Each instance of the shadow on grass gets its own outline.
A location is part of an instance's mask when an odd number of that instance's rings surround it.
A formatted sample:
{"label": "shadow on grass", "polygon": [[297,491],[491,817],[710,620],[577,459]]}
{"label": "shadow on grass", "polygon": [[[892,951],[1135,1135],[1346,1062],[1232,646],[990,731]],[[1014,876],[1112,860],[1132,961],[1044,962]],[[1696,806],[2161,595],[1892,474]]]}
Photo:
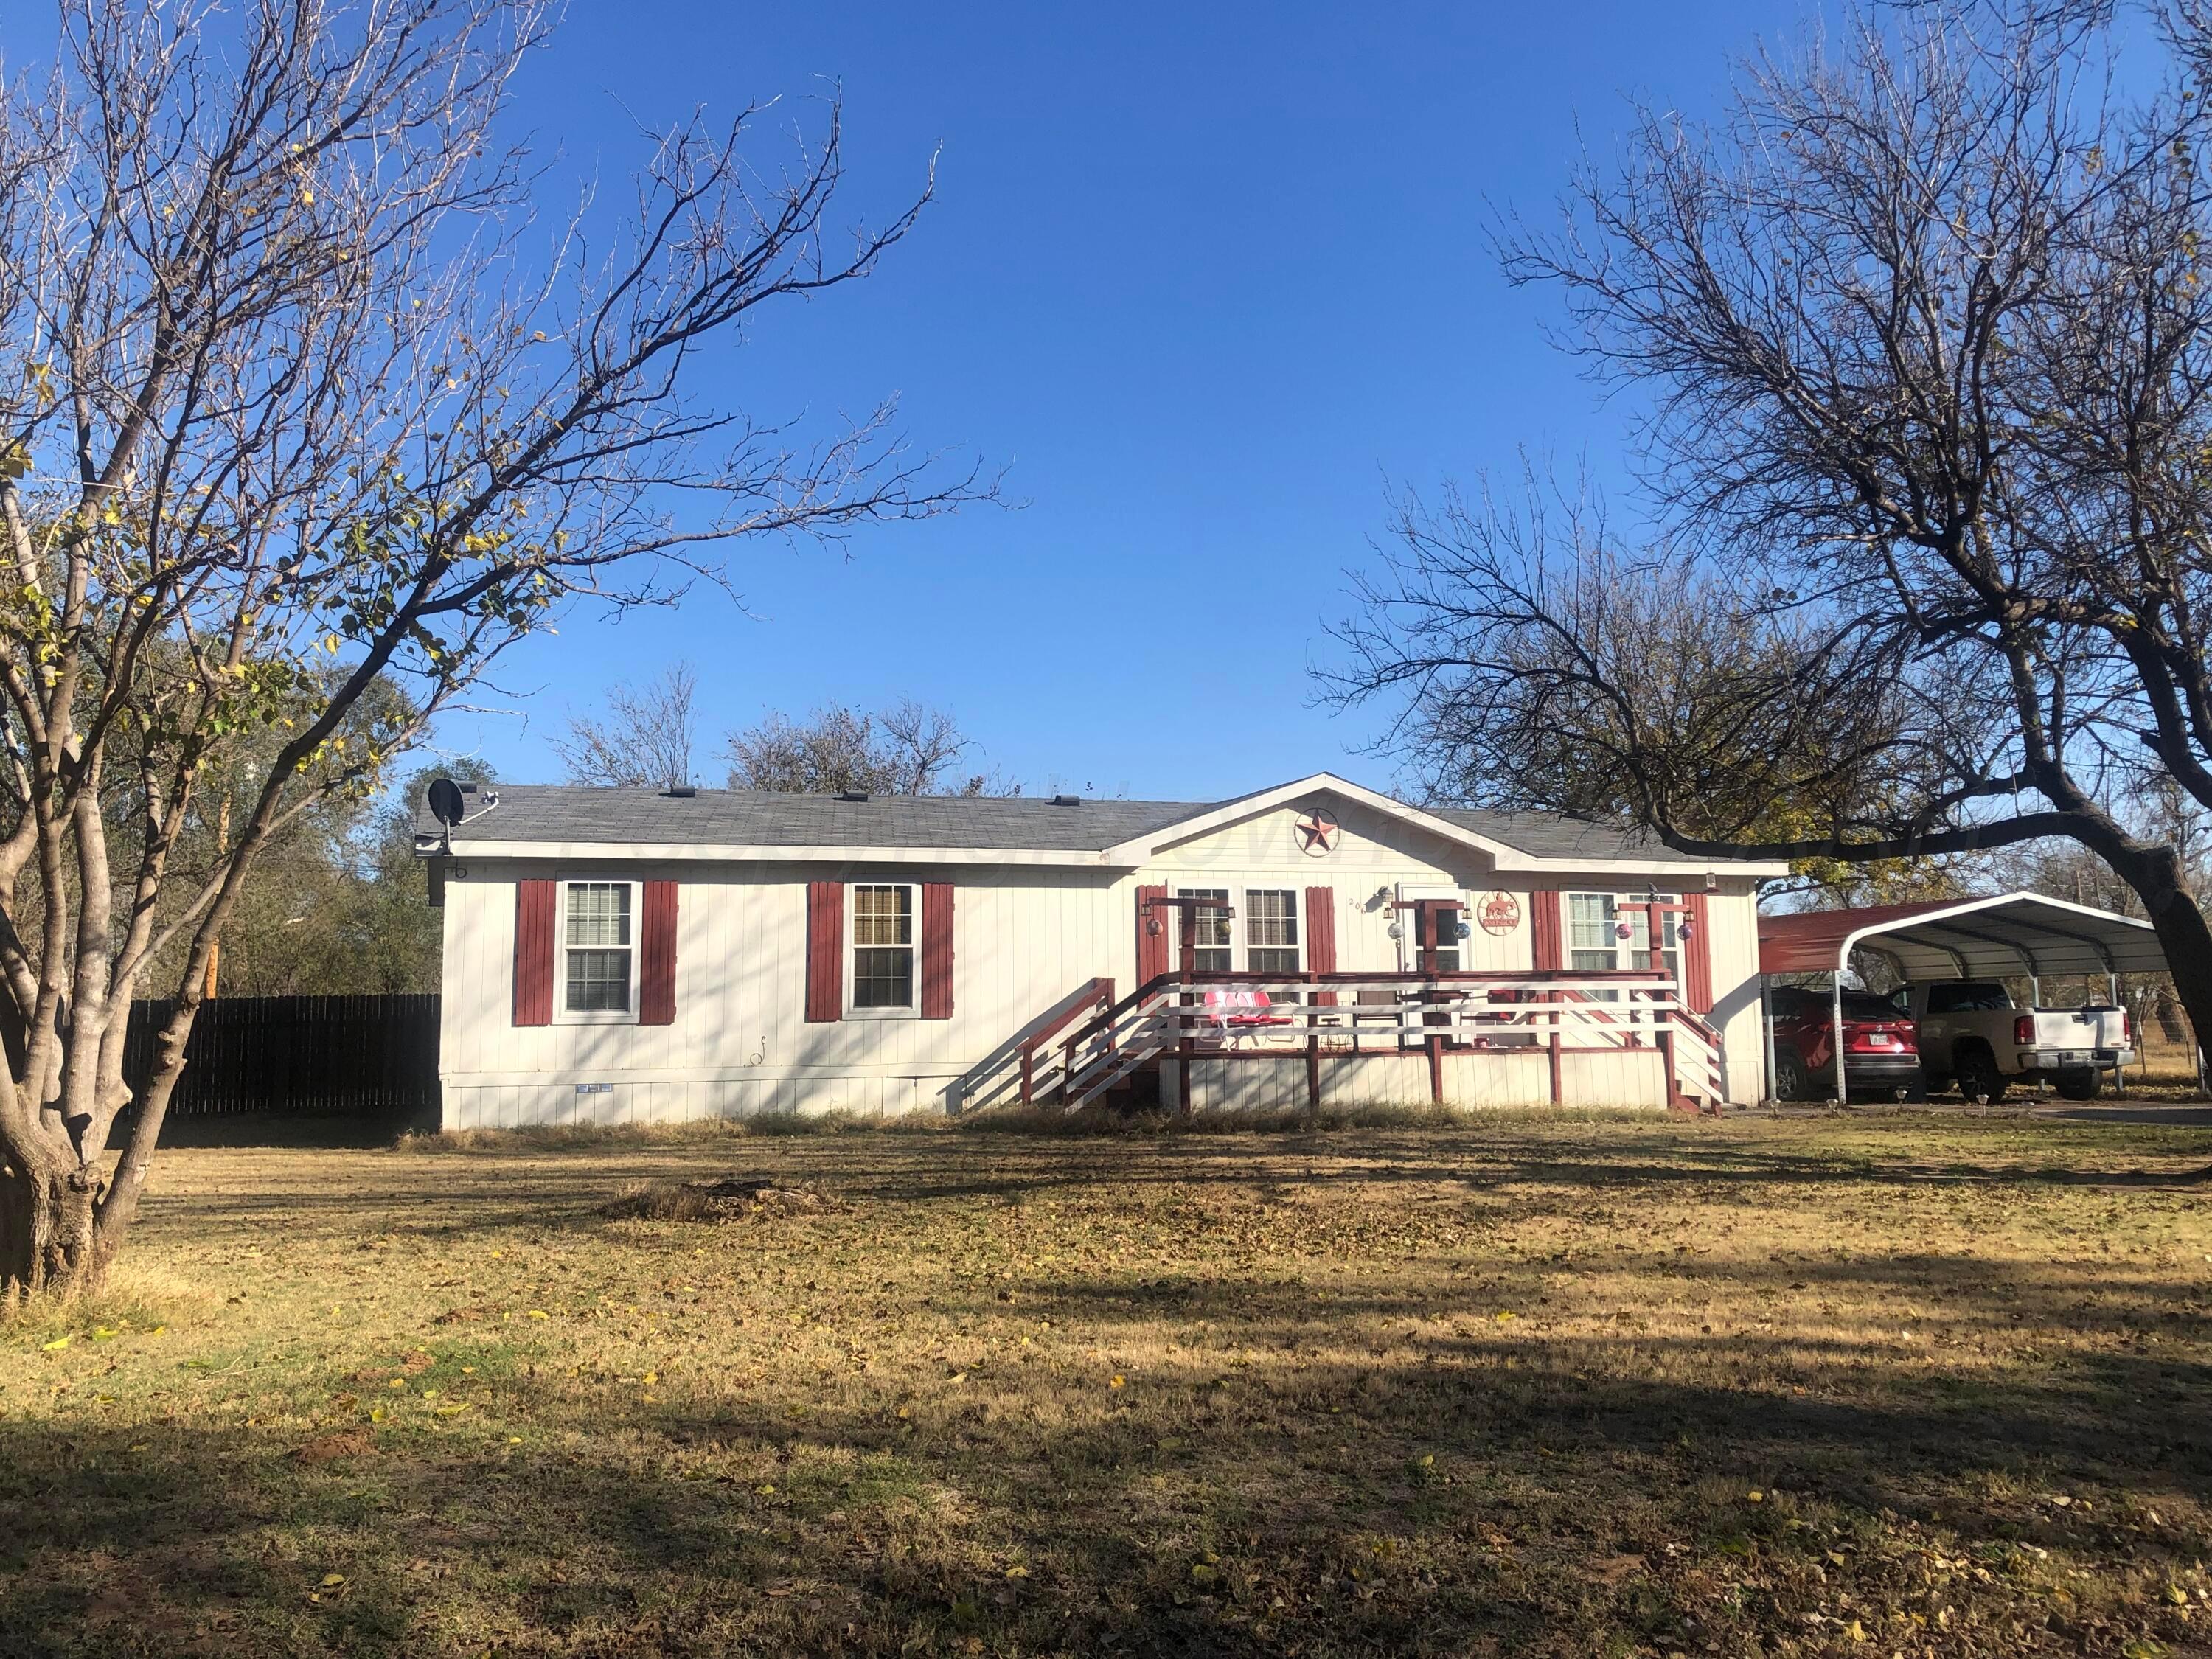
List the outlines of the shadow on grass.
{"label": "shadow on grass", "polygon": [[[296,1249],[375,1227],[419,1259],[460,1236],[730,1250],[799,1278],[893,1215],[957,1222],[937,1200],[1077,1194],[1072,1212],[1177,1216],[1179,1261],[992,1280],[890,1258],[823,1293],[859,1338],[871,1304],[921,1327],[904,1364],[872,1372],[856,1349],[759,1347],[776,1378],[695,1391],[571,1367],[560,1335],[498,1305],[456,1327],[422,1305],[431,1367],[366,1424],[378,1376],[293,1361],[282,1389],[318,1426],[280,1434],[255,1422],[248,1383],[197,1400],[192,1414],[109,1426],[95,1369],[75,1370],[76,1422],[0,1418],[0,1652],[41,1659],[125,1654],[672,1656],[781,1653],[1517,1654],[2119,1652],[2128,1638],[2181,1632],[2157,1600],[2212,1548],[2205,1308],[2126,1263],[2021,1263],[1911,1249],[1843,1257],[1806,1236],[1786,1260],[1706,1260],[1638,1225],[1638,1196],[1785,1208],[1805,1185],[1985,1185],[1982,1166],[1796,1152],[1608,1127],[1601,1149],[1502,1133],[1148,1139],[1137,1160],[1122,1143],[843,1136],[779,1147],[778,1175],[817,1182],[851,1210],[716,1229],[624,1234],[595,1208],[639,1176],[746,1168],[743,1146],[279,1164],[244,1195],[149,1199],[149,1229],[280,1226]],[[1333,1247],[1327,1228],[1358,1224],[1363,1185],[1423,1212],[1422,1182],[1461,1211],[1462,1240],[1399,1279],[1370,1245]],[[1492,1249],[1484,1230],[1534,1212],[1598,1219],[1618,1243],[1578,1259]],[[1315,1257],[1211,1259],[1258,1204],[1324,1199],[1291,1234]],[[1622,1318],[1553,1335],[1541,1297],[1584,1266],[1604,1273]],[[1006,1303],[1060,1334],[1034,1350],[936,1362]],[[1831,1296],[1870,1308],[1929,1303],[1918,1333],[1829,1333],[1799,1304]],[[1712,1280],[1734,1297],[1727,1324],[1703,1333],[1680,1310]],[[1234,1183],[1253,1196],[1183,1218],[1172,1191]],[[2051,1150],[2085,1174],[2099,1141],[2071,1131]],[[1299,1282],[1333,1248],[1359,1279]],[[416,1389],[432,1382],[471,1408],[447,1419]],[[387,1271],[374,1252],[325,1258],[348,1273]],[[2025,1167],[1995,1184],[2030,1192],[2050,1171]],[[2014,1352],[2051,1332],[2071,1345],[2043,1358]],[[1121,1344],[1146,1356],[1113,1387]]]}
{"label": "shadow on grass", "polygon": [[[809,1404],[778,1406],[744,1389],[647,1401],[625,1381],[506,1367],[469,1414],[440,1422],[420,1398],[381,1427],[334,1411],[332,1427],[360,1437],[302,1460],[320,1436],[177,1422],[67,1430],[0,1419],[0,1650],[10,1655],[554,1653],[604,1656],[996,1651],[1162,1654],[1638,1654],[1694,1639],[1741,1653],[1852,1607],[1971,1608],[1973,1643],[1923,1630],[1915,1652],[2116,1651],[2159,1613],[2063,1577],[2077,1566],[2100,1584],[2169,1583],[2207,1552],[2212,1448],[2199,1433],[2204,1368],[2126,1351],[2074,1355],[2053,1374],[1966,1384],[1901,1371],[1869,1381],[1855,1352],[1745,1335],[1512,1340],[1446,1323],[1372,1364],[1305,1357],[1349,1314],[1403,1311],[1389,1297],[1302,1296],[1225,1281],[1038,1285],[1039,1304],[1083,1315],[1103,1344],[1116,1315],[1211,1323],[1255,1360],[1226,1373],[1153,1368],[1131,1388],[1049,1405],[1018,1366],[979,1365],[959,1387],[826,1378]],[[1737,1388],[1664,1376],[1675,1361],[1725,1354],[1745,1371],[1801,1378]],[[2078,1285],[2023,1289],[2045,1319]],[[295,1380],[317,1396],[360,1382],[337,1375]],[[1450,1315],[1480,1321],[1488,1299],[1473,1288]]]}

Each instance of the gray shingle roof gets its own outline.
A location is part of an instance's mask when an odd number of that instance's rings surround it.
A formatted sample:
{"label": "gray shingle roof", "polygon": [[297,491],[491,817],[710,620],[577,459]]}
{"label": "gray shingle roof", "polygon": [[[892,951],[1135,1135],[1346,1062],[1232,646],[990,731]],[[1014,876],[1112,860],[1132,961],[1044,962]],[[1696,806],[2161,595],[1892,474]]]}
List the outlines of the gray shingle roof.
{"label": "gray shingle roof", "polygon": [[[1097,852],[1207,812],[1221,804],[1087,799],[1074,805],[1054,805],[1048,798],[883,797],[855,803],[830,796],[702,789],[690,798],[673,798],[653,789],[497,783],[498,805],[455,833],[457,848],[475,841],[611,845],[856,847]],[[1535,857],[1707,865],[1607,825],[1539,813],[1437,807],[1433,814]],[[419,799],[415,817],[418,832],[434,836],[440,828]],[[469,795],[469,811],[477,811],[477,796]]]}
{"label": "gray shingle roof", "polygon": [[[1048,798],[883,797],[852,803],[833,796],[702,789],[692,798],[673,798],[653,789],[496,784],[500,805],[460,830],[454,840],[621,844],[942,848],[1095,851],[1207,810],[1191,804],[1087,799],[1074,806],[1054,806]],[[417,803],[417,830],[437,831],[425,805]]]}
{"label": "gray shingle roof", "polygon": [[1636,832],[1568,816],[1517,811],[1437,807],[1425,809],[1434,815],[1536,858],[1632,860],[1650,864],[1679,864],[1712,867],[1717,860],[1703,856],[1680,853]]}

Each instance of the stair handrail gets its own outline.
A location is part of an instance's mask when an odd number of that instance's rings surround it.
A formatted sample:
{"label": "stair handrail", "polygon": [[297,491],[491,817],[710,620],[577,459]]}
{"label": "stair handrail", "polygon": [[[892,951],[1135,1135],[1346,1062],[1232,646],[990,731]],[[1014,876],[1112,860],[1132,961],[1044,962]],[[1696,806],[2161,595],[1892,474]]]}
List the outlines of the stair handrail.
{"label": "stair handrail", "polygon": [[[1044,1026],[1024,1037],[1018,1046],[1020,1070],[1020,1099],[1024,1105],[1033,1104],[1035,1057],[1038,1050],[1054,1038],[1073,1021],[1102,1001],[1110,1008],[1114,1000],[1114,980],[1109,976],[1094,976],[1076,992],[1073,1000]],[[1075,1038],[1068,1040],[1071,1054]]]}

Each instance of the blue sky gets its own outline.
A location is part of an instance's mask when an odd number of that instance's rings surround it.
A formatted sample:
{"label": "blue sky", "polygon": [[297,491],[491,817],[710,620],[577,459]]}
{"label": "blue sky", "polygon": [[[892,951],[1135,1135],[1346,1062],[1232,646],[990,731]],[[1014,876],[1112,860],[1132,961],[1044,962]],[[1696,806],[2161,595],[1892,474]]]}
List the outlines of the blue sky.
{"label": "blue sky", "polygon": [[[514,120],[556,155],[552,184],[597,174],[611,196],[639,154],[634,124],[843,86],[854,212],[880,217],[941,144],[937,204],[872,280],[776,316],[709,367],[706,392],[762,419],[860,410],[894,392],[919,442],[966,447],[1009,467],[1007,491],[1025,506],[858,534],[844,556],[763,543],[738,555],[745,612],[703,591],[674,611],[609,622],[580,613],[504,666],[512,713],[449,718],[441,745],[482,754],[516,781],[559,775],[546,736],[614,681],[684,658],[700,671],[710,751],[726,727],[838,699],[868,705],[912,696],[953,712],[992,763],[1024,782],[1142,797],[1215,798],[1325,767],[1387,786],[1389,763],[1360,752],[1376,721],[1312,708],[1309,665],[1328,651],[1322,629],[1384,520],[1385,489],[1510,468],[1522,444],[1617,471],[1622,420],[1540,336],[1552,299],[1505,289],[1486,250],[1489,203],[1540,211],[1558,194],[1578,141],[1608,150],[1632,89],[1694,112],[1715,105],[1735,52],[1796,33],[1802,12],[1786,4],[1076,6],[708,3],[708,0],[573,0],[564,30],[530,70]],[[778,159],[773,123],[758,155]]]}

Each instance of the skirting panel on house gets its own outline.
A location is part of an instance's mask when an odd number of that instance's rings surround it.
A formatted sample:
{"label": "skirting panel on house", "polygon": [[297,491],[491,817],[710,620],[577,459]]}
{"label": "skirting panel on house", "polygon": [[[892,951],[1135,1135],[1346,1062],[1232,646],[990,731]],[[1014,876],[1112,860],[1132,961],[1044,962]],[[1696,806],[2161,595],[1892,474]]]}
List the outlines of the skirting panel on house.
{"label": "skirting panel on house", "polygon": [[449,1080],[444,1085],[442,1127],[448,1130],[550,1126],[659,1125],[707,1119],[781,1115],[888,1116],[945,1109],[946,1079],[940,1078],[844,1077],[664,1081],[615,1081],[601,1085],[541,1083],[472,1085]]}
{"label": "skirting panel on house", "polygon": [[[1548,1055],[1540,1051],[1516,1052],[1492,1050],[1477,1054],[1453,1053],[1443,1056],[1443,1095],[1447,1105],[1473,1109],[1547,1105],[1552,1102]],[[1307,1076],[1302,1060],[1200,1059],[1191,1061],[1192,1109],[1257,1111],[1300,1109],[1307,1104]],[[1662,1057],[1655,1050],[1598,1054],[1569,1054],[1560,1056],[1560,1105],[1598,1107],[1664,1107],[1667,1103]],[[1428,1057],[1416,1052],[1395,1054],[1323,1055],[1319,1065],[1322,1098],[1333,1106],[1427,1106],[1432,1100]],[[1164,1094],[1180,1104],[1174,1065],[1170,1064]]]}

